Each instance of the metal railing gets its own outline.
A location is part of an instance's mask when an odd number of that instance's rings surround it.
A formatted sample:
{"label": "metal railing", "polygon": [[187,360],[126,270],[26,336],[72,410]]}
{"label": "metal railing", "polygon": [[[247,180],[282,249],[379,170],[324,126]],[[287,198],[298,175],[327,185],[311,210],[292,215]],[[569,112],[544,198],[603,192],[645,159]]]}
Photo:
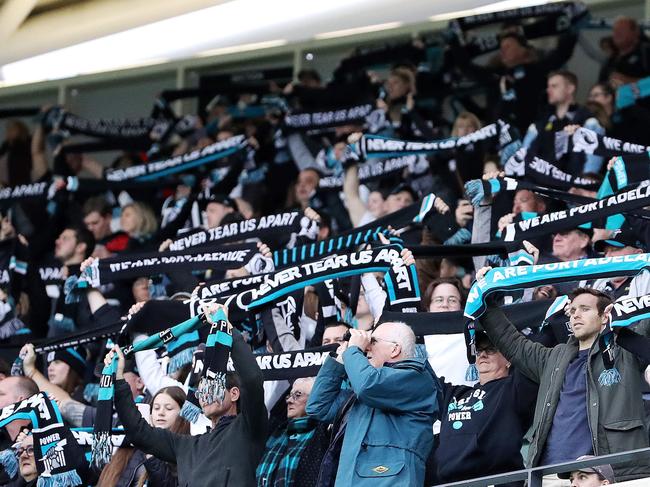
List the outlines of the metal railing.
{"label": "metal railing", "polygon": [[485,487],[491,485],[497,486],[502,483],[527,480],[528,487],[542,487],[542,478],[546,475],[574,471],[584,467],[588,467],[608,464],[613,465],[625,462],[647,460],[650,467],[650,448],[645,448],[619,453],[605,455],[585,460],[569,462],[526,469],[495,475],[482,477],[453,483],[441,484],[437,487]]}

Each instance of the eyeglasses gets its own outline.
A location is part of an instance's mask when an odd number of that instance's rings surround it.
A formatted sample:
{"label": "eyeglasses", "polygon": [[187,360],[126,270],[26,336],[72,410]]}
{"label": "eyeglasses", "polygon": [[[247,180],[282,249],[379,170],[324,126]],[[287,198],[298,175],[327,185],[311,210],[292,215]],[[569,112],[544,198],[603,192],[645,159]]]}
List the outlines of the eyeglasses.
{"label": "eyeglasses", "polygon": [[498,351],[495,347],[491,346],[488,347],[484,347],[476,349],[477,356],[484,352],[488,355],[493,355],[497,353]]}
{"label": "eyeglasses", "polygon": [[381,341],[391,343],[396,345],[400,345],[397,342],[380,338],[373,336],[372,336],[370,341],[371,345],[375,345],[378,341]]}
{"label": "eyeglasses", "polygon": [[437,296],[432,299],[432,302],[438,305],[439,305],[443,304],[446,300],[449,304],[453,305],[460,304],[460,300],[458,297],[454,296],[447,296],[449,297],[441,296]]}
{"label": "eyeglasses", "polygon": [[16,457],[20,458],[21,457],[23,453],[27,453],[28,456],[33,456],[34,454],[34,448],[33,446],[29,446],[25,448],[18,448],[15,453]]}
{"label": "eyeglasses", "polygon": [[303,396],[305,397],[309,395],[307,394],[306,394],[301,391],[294,391],[296,392],[291,392],[287,395],[286,399],[287,403],[290,399],[291,400],[295,402],[299,401]]}

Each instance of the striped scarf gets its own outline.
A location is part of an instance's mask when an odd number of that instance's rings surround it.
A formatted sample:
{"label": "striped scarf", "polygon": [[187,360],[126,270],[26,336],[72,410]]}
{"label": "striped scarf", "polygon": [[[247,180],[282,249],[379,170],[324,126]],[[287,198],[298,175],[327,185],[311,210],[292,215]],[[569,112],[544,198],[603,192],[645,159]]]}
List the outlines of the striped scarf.
{"label": "striped scarf", "polygon": [[258,487],[266,487],[270,486],[281,487],[290,487],[294,485],[296,471],[303,453],[309,441],[313,436],[318,422],[308,417],[303,417],[290,420],[286,426],[278,429],[267,441],[265,453],[257,468],[256,474]]}

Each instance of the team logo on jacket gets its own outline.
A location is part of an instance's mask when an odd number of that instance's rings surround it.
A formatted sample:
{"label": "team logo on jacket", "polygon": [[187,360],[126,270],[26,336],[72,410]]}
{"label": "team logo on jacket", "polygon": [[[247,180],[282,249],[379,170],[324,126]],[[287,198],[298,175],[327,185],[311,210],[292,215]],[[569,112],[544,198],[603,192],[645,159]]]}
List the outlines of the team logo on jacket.
{"label": "team logo on jacket", "polygon": [[387,472],[389,469],[390,468],[382,465],[375,467],[372,470],[377,473],[381,474]]}

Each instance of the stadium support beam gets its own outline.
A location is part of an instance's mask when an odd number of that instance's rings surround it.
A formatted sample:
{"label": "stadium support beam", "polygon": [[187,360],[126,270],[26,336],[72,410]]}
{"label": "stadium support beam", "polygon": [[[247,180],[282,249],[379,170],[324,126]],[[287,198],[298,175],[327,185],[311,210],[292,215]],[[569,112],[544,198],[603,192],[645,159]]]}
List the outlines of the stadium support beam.
{"label": "stadium support beam", "polygon": [[37,0],[6,0],[0,7],[0,43],[3,43],[13,35],[18,29],[29,15],[37,3]]}

